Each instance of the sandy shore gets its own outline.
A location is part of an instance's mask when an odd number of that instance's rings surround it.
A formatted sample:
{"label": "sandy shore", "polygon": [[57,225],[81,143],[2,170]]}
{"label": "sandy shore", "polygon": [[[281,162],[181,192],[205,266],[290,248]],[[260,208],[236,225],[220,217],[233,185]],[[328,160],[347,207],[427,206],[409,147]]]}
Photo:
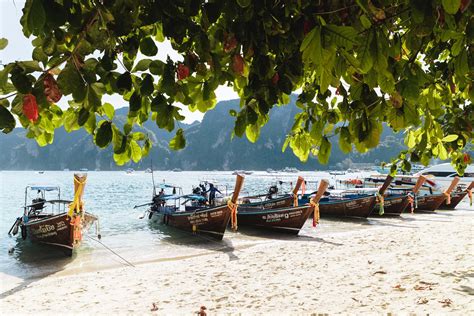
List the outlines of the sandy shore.
{"label": "sandy shore", "polygon": [[[232,233],[227,236],[222,248],[218,250],[199,252],[166,260],[138,264],[134,267],[123,267],[76,274],[62,272],[38,279],[27,280],[1,294],[0,309],[4,314],[23,313],[144,314],[191,314],[206,305],[208,314],[267,314],[354,313],[441,314],[450,313],[462,315],[474,314],[474,211],[458,210],[427,214],[407,214],[400,218],[375,219],[369,229],[340,233],[322,234],[316,238],[302,237],[297,238],[261,239],[254,243],[238,247],[232,246]],[[157,305],[158,311],[150,312],[153,302]],[[2,283],[7,282],[7,276],[2,276]],[[466,202],[460,207],[469,208]]]}

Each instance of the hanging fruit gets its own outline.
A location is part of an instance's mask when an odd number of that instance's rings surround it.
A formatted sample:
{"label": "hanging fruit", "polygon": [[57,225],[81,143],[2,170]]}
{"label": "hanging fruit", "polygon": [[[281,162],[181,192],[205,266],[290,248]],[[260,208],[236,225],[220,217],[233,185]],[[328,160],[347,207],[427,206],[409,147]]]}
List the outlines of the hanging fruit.
{"label": "hanging fruit", "polygon": [[35,96],[31,94],[28,94],[23,97],[23,112],[26,117],[32,122],[36,122],[38,118],[38,107]]}
{"label": "hanging fruit", "polygon": [[244,71],[244,61],[241,55],[237,54],[233,56],[232,63],[232,68],[235,73],[239,75],[242,75]]}
{"label": "hanging fruit", "polygon": [[273,85],[277,85],[279,80],[279,75],[277,71],[273,76],[271,80]]}
{"label": "hanging fruit", "polygon": [[188,67],[182,63],[179,63],[177,69],[177,74],[178,80],[182,80],[187,78],[188,76],[189,78],[190,72],[189,67]]}
{"label": "hanging fruit", "polygon": [[48,102],[56,103],[57,102],[61,99],[62,95],[62,94],[55,79],[50,73],[46,74],[43,80],[44,88],[44,93]]}

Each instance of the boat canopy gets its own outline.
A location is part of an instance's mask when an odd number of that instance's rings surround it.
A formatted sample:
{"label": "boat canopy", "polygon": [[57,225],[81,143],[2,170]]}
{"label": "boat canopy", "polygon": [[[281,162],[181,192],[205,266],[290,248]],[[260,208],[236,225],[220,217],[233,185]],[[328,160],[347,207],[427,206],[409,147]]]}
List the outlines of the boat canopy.
{"label": "boat canopy", "polygon": [[172,188],[180,188],[180,187],[175,185],[163,183],[161,183],[157,185],[155,186],[161,189]]}
{"label": "boat canopy", "polygon": [[49,185],[30,185],[28,186],[31,190],[42,191],[58,191],[61,189],[57,186]]}
{"label": "boat canopy", "polygon": [[205,201],[207,200],[204,196],[200,195],[193,194],[189,194],[187,195],[183,195],[182,197],[189,200],[200,201]]}

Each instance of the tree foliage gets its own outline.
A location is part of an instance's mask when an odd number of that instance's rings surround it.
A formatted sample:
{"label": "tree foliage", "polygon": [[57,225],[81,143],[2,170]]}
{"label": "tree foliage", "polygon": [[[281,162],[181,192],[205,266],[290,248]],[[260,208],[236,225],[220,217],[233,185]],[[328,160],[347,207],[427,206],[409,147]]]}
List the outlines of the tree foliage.
{"label": "tree foliage", "polygon": [[[0,72],[0,130],[9,133],[15,124],[15,116],[41,146],[52,142],[55,129],[63,125],[67,131],[83,128],[91,134],[98,147],[113,146],[115,162],[122,164],[132,159],[136,162],[148,153],[151,143],[147,136],[133,131],[133,126],[151,119],[161,128],[171,131],[175,130],[175,123],[184,120],[177,102],[194,111],[206,112],[216,105],[215,89],[220,85],[231,85],[241,98],[241,111],[228,113],[235,117],[235,135],[256,141],[272,107],[286,104],[292,91],[300,91],[297,104],[301,109],[285,142],[302,161],[314,154],[323,163],[328,161],[334,136],[339,135],[339,146],[345,153],[355,149],[364,152],[378,145],[384,122],[397,131],[405,131],[407,150],[393,161],[408,170],[412,161],[427,164],[431,158],[451,159],[461,173],[472,158],[465,152],[472,144],[474,113],[473,109],[474,23],[471,0],[428,0],[424,1],[348,0],[295,1],[289,0],[164,0],[160,1],[110,0],[26,0],[21,21],[24,35],[33,38],[32,61],[19,61],[5,65]],[[128,120],[122,130],[113,124],[113,107],[101,99],[106,95],[119,94],[129,105]],[[167,39],[183,59],[177,61],[157,59],[158,43]],[[170,145],[175,150],[185,146],[184,131],[179,128]],[[68,99],[69,107],[63,111],[55,104],[62,95]],[[7,44],[0,39],[0,49]]]}

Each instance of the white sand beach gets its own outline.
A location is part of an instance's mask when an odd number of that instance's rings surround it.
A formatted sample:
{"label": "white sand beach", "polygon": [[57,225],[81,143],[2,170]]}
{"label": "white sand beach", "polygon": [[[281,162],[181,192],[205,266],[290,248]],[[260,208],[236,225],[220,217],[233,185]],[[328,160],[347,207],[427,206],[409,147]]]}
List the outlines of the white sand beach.
{"label": "white sand beach", "polygon": [[[474,212],[464,201],[456,211],[442,211],[435,214],[406,214],[401,218],[375,218],[369,228],[343,232],[323,232],[315,237],[284,237],[277,239],[257,238],[233,247],[232,241],[236,234],[228,232],[220,250],[195,250],[183,256],[139,263],[130,258],[136,267],[113,267],[96,271],[68,269],[40,278],[20,282],[12,288],[13,280],[6,275],[1,274],[2,290],[0,308],[3,315],[18,313],[70,314],[191,314],[206,305],[208,315],[221,314],[307,314],[316,313],[347,314],[384,314],[388,313],[405,314],[447,314],[472,315],[474,310]],[[154,302],[158,311],[150,311]]]}

